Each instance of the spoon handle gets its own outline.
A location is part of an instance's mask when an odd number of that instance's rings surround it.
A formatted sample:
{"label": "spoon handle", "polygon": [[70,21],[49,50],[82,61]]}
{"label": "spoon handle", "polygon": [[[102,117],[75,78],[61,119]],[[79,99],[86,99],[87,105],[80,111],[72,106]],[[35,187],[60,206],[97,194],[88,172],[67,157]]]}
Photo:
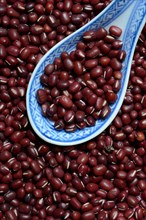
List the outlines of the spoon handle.
{"label": "spoon handle", "polygon": [[[123,42],[127,36],[127,32],[131,35],[129,39],[133,38],[135,36],[139,36],[143,26],[146,21],[146,0],[113,0],[107,7],[106,9],[105,9],[98,15],[85,25],[69,36],[59,43],[59,44],[63,45],[66,41],[67,43],[67,50],[69,47],[69,41],[72,45],[72,41],[76,44],[85,31],[90,30],[96,30],[101,27],[106,27],[108,30],[108,27],[115,24],[115,25],[120,27],[123,31],[121,38]],[[70,48],[71,52],[72,48]]]}
{"label": "spoon handle", "polygon": [[[140,22],[144,19],[144,18],[146,14],[146,1],[144,0],[113,0],[105,10],[104,10],[98,15],[90,21],[87,25],[91,29],[97,28],[109,25],[114,22],[114,20],[118,21],[120,22],[116,23],[118,26],[118,23],[124,27],[128,25],[128,23],[131,23],[130,20],[132,21],[135,17],[136,19],[135,23]],[[138,19],[136,15],[138,13],[139,17]],[[83,29],[86,28],[84,29],[88,28],[84,26]]]}

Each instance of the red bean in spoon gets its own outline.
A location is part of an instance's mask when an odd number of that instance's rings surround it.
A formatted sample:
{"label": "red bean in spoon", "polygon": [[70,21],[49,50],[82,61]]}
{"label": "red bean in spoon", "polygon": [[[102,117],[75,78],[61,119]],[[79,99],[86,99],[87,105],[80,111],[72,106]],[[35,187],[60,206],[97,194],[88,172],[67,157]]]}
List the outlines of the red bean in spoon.
{"label": "red bean in spoon", "polygon": [[[90,30],[84,33],[83,36],[82,41],[80,41],[73,53],[69,53],[62,52],[60,58],[61,56],[61,67],[59,68],[55,67],[55,63],[49,64],[45,67],[45,72],[43,76],[43,81],[41,75],[41,84],[46,88],[37,90],[37,97],[38,103],[42,105],[46,103],[56,109],[56,112],[53,111],[53,114],[50,114],[50,110],[48,108],[48,118],[55,123],[55,129],[61,130],[61,128],[66,130],[68,132],[73,132],[77,128],[82,129],[82,126],[80,126],[79,122],[84,122],[85,126],[94,126],[95,124],[94,112],[97,111],[99,115],[98,119],[102,119],[107,117],[110,112],[110,104],[115,102],[117,98],[117,95],[112,88],[111,83],[113,84],[116,80],[114,76],[115,71],[121,71],[122,67],[122,62],[118,58],[118,54],[121,51],[117,49],[117,55],[113,58],[110,57],[110,51],[112,50],[114,42],[117,42],[117,38],[121,36],[122,31],[119,27],[115,26],[111,26],[109,29],[109,33],[105,28],[100,28],[96,31],[92,31]],[[108,44],[109,49],[105,56],[105,50],[101,49],[106,44],[103,39],[107,36],[115,37],[112,43]],[[82,108],[78,105],[76,101],[76,96],[80,91],[80,102],[85,104],[85,114]],[[80,61],[75,55],[79,49],[83,53],[84,51],[85,55],[84,60]],[[109,87],[102,96],[97,96],[96,92],[97,88],[104,89],[105,86]],[[64,70],[72,80],[69,84],[66,79],[62,79],[62,74]],[[51,93],[52,97],[51,101],[47,100],[47,94],[46,89],[49,89],[51,86]],[[60,116],[60,112],[58,109],[62,107],[65,109],[64,117]],[[82,43],[87,47],[83,50],[78,45]],[[110,69],[111,75],[105,74],[106,68]],[[53,84],[54,80],[49,83],[49,79],[53,78],[58,81]],[[53,95],[56,88],[59,90],[58,95]],[[99,102],[99,98],[103,100],[102,104],[101,106]],[[103,38],[102,43],[98,44],[101,38]],[[72,129],[68,129],[71,123],[72,125]],[[101,76],[104,81],[104,83],[101,83]],[[54,113],[58,116],[54,118]],[[64,123],[62,127],[60,123]],[[88,79],[85,78],[88,74]],[[118,42],[122,43],[120,40]],[[103,37],[103,32],[104,34],[104,38]]]}

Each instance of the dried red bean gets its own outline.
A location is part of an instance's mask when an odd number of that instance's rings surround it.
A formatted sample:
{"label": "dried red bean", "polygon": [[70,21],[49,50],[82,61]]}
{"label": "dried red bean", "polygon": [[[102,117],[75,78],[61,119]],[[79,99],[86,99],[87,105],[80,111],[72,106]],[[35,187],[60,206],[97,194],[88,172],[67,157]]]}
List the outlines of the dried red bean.
{"label": "dried red bean", "polygon": [[75,25],[78,26],[82,25],[83,19],[83,17],[79,14],[75,15],[74,13],[71,18],[71,22]]}
{"label": "dried red bean", "polygon": [[112,60],[110,62],[111,67],[116,71],[117,71],[121,70],[122,66],[121,62],[119,62],[116,58],[112,58]]}
{"label": "dried red bean", "polygon": [[110,213],[109,218],[111,220],[115,220],[118,216],[119,213],[117,208],[113,208]]}
{"label": "dried red bean", "polygon": [[106,166],[101,164],[102,165],[98,164],[100,165],[95,166],[93,169],[94,174],[98,176],[100,176],[104,175],[107,169]]}
{"label": "dried red bean", "polygon": [[103,206],[105,210],[109,210],[113,208],[115,206],[115,202],[113,201],[105,201],[104,206]]}
{"label": "dried red bean", "polygon": [[72,206],[75,210],[79,210],[81,208],[81,204],[78,200],[78,199],[74,197],[75,198],[71,198],[70,202],[71,208]]}
{"label": "dried red bean", "polygon": [[115,26],[111,26],[109,29],[110,32],[113,36],[118,37],[121,35],[122,31],[119,27]]}
{"label": "dried red bean", "polygon": [[40,173],[41,169],[37,161],[33,160],[31,163],[31,167],[32,171],[36,174]]}
{"label": "dried red bean", "polygon": [[135,211],[135,216],[136,220],[139,220],[143,218],[143,211],[141,207],[138,207]]}
{"label": "dried red bean", "polygon": [[4,196],[5,201],[9,202],[10,201],[14,199],[16,195],[16,193],[12,191],[8,191]]}
{"label": "dried red bean", "polygon": [[110,113],[110,111],[111,111],[109,106],[105,105],[107,106],[102,107],[104,108],[102,109],[100,115],[102,119],[103,117],[103,119],[107,117]]}
{"label": "dried red bean", "polygon": [[143,191],[144,190],[146,190],[146,184],[145,180],[140,180],[139,179],[138,184],[139,189]]}
{"label": "dried red bean", "polygon": [[64,66],[67,71],[69,71],[73,69],[74,67],[74,65],[72,61],[68,58],[64,59]]}
{"label": "dried red bean", "polygon": [[87,51],[85,54],[88,59],[92,59],[96,57],[100,54],[100,51],[97,46],[93,46],[95,47],[92,47],[92,49],[88,50]]}
{"label": "dried red bean", "polygon": [[82,203],[86,203],[88,200],[88,196],[83,192],[78,192],[77,195],[76,195],[78,200]]}
{"label": "dried red bean", "polygon": [[106,94],[106,98],[109,103],[114,103],[116,101],[117,97],[117,95],[113,92],[109,92],[109,90]]}
{"label": "dried red bean", "polygon": [[107,191],[111,190],[113,188],[113,184],[110,180],[104,179],[102,181],[101,179],[100,186],[101,188]]}
{"label": "dried red bean", "polygon": [[94,220],[95,219],[95,215],[93,211],[87,211],[89,212],[85,212],[83,213],[81,218],[84,220],[87,219]]}
{"label": "dried red bean", "polygon": [[80,83],[79,83],[75,81],[76,82],[74,82],[69,86],[69,90],[68,91],[72,94],[79,92],[79,91],[81,88],[81,87]]}
{"label": "dried red bean", "polygon": [[7,57],[7,52],[5,47],[2,45],[0,45],[0,59],[5,59],[6,55]]}
{"label": "dried red bean", "polygon": [[120,192],[118,188],[114,188],[110,190],[107,195],[109,199],[114,199],[118,196]]}
{"label": "dried red bean", "polygon": [[128,195],[130,196],[127,197],[127,201],[129,205],[129,206],[133,207],[137,207],[136,206],[138,203],[139,202],[137,198],[133,196]]}
{"label": "dried red bean", "polygon": [[73,103],[72,104],[72,100],[68,97],[64,95],[60,97],[59,100],[60,104],[66,109],[67,109],[71,108]]}
{"label": "dried red bean", "polygon": [[77,159],[77,163],[80,164],[86,164],[88,162],[89,156],[86,154],[82,153],[82,155],[81,153]]}
{"label": "dried red bean", "polygon": [[76,177],[76,178],[73,179],[72,182],[73,185],[76,189],[81,191],[85,189],[85,187],[83,183],[80,179]]}
{"label": "dried red bean", "polygon": [[74,71],[77,75],[81,75],[83,72],[83,67],[80,61],[75,61],[74,64]]}
{"label": "dried red bean", "polygon": [[37,92],[37,99],[40,104],[44,104],[47,100],[47,92],[45,90],[41,89],[40,88]]}
{"label": "dried red bean", "polygon": [[52,186],[56,189],[59,189],[61,187],[62,183],[60,179],[55,177],[54,176],[51,180],[51,182]]}
{"label": "dried red bean", "polygon": [[17,218],[17,216],[13,209],[12,210],[8,210],[6,213],[6,218],[10,220],[16,220]]}
{"label": "dried red bean", "polygon": [[11,141],[15,143],[19,143],[20,141],[20,139],[21,141],[24,136],[24,133],[20,131],[15,131],[10,137]]}
{"label": "dried red bean", "polygon": [[0,192],[5,193],[8,191],[8,185],[4,183],[1,183],[0,186]]}

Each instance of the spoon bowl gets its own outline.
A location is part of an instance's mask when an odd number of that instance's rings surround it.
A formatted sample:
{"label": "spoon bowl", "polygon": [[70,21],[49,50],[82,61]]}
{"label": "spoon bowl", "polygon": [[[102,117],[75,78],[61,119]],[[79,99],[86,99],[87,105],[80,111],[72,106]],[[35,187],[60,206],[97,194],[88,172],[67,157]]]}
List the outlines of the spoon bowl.
{"label": "spoon bowl", "polygon": [[[128,83],[130,72],[132,60],[137,41],[144,25],[146,20],[146,4],[145,0],[113,0],[102,12],[88,23],[72,34],[64,39],[47,52],[39,62],[34,70],[29,82],[26,97],[26,101],[28,117],[31,125],[37,135],[45,141],[52,144],[64,146],[80,144],[89,140],[95,137],[105,130],[110,124],[113,120],[117,114],[121,106],[124,99]],[[121,88],[119,92],[117,93],[118,97],[115,103],[110,106],[111,111],[107,118],[101,120],[97,120],[95,126],[91,127],[87,127],[80,130],[78,129],[74,132],[59,131],[54,128],[53,123],[48,119],[44,117],[41,112],[41,108],[37,101],[36,97],[36,93],[38,89],[42,88],[40,81],[40,77],[43,73],[46,65],[53,62],[56,57],[60,57],[60,54],[64,51],[70,52],[75,49],[77,42],[81,40],[83,33],[89,30],[96,30],[101,27],[103,27],[108,30],[111,25],[119,26],[122,30],[122,34],[119,39],[123,42],[122,50],[125,50],[127,55],[123,63],[122,71]]]}

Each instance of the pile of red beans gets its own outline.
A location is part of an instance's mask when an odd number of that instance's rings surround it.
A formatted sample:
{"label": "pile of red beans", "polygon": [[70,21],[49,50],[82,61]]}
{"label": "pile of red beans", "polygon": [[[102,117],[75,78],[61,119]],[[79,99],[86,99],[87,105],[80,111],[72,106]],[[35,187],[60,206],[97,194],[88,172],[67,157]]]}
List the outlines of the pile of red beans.
{"label": "pile of red beans", "polygon": [[[31,1],[0,0],[0,220],[59,220],[63,219],[70,220],[97,220],[142,220],[146,219],[146,114],[146,24],[139,38],[133,59],[131,74],[127,91],[123,104],[117,116],[109,127],[100,135],[94,139],[84,144],[77,146],[61,147],[48,144],[39,139],[31,128],[27,117],[25,101],[25,96],[28,82],[32,72],[36,64],[43,55],[50,48],[60,39],[71,33],[93,17],[109,3],[109,1],[98,0],[54,1],[39,0]],[[63,24],[66,22],[66,12],[71,18],[68,24]],[[78,15],[84,17],[83,22],[79,23],[80,19],[75,19]],[[80,13],[75,14],[78,10],[73,11],[73,7],[80,8]],[[57,30],[61,29],[59,35]]]}
{"label": "pile of red beans", "polygon": [[54,125],[55,129],[60,130],[64,129],[68,132],[74,132],[77,128],[82,129],[88,126],[94,126],[97,119],[105,119],[111,111],[110,104],[114,104],[117,99],[117,93],[120,89],[121,85],[120,81],[122,77],[122,62],[125,58],[126,54],[125,50],[121,50],[122,45],[122,41],[118,39],[121,35],[122,31],[118,26],[111,26],[108,31],[104,28],[100,28],[96,31],[90,30],[85,32],[73,51],[69,53],[65,51],[61,53],[60,57],[55,58],[52,64],[47,64],[41,77],[39,78],[43,88],[37,90],[37,94],[36,94],[38,102],[41,106],[42,115],[49,118],[50,120],[54,121]]}

